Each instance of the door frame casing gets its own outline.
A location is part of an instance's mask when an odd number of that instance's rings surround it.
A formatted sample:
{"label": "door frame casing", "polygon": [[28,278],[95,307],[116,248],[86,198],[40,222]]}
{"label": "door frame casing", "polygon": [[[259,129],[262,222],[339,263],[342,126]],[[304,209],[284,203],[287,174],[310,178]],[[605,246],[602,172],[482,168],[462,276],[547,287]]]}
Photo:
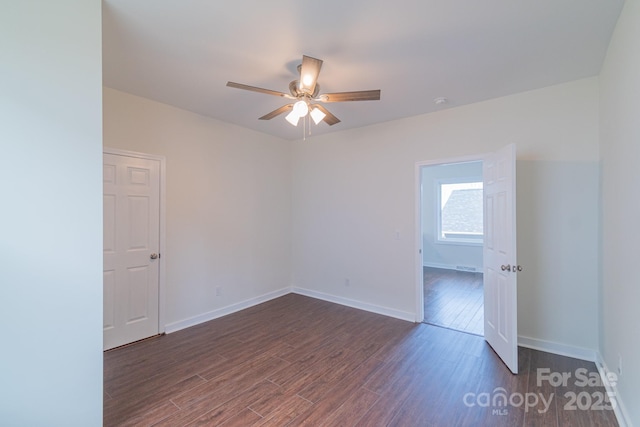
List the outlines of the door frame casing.
{"label": "door frame casing", "polygon": [[108,147],[103,147],[103,154],[117,155],[126,157],[146,159],[158,161],[160,166],[159,189],[159,252],[160,256],[159,260],[158,283],[158,333],[161,334],[165,333],[165,307],[166,299],[165,264],[163,256],[166,252],[166,157],[164,156],[151,154],[132,151]]}
{"label": "door frame casing", "polygon": [[484,161],[488,153],[480,154],[441,159],[428,160],[416,162],[415,167],[415,228],[416,232],[415,241],[415,258],[416,302],[416,323],[420,323],[424,321],[424,288],[423,265],[423,238],[422,215],[422,168],[430,166],[439,166],[438,165]]}

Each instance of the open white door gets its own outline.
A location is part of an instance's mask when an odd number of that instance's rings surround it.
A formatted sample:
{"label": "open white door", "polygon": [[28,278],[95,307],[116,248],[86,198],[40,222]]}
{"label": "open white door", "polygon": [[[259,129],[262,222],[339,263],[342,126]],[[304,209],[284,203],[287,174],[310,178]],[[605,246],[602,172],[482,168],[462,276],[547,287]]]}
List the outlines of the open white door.
{"label": "open white door", "polygon": [[486,157],[483,164],[484,186],[484,248],[483,252],[484,262],[484,334],[486,340],[514,374],[518,374],[517,319],[517,282],[516,233],[516,178],[515,145],[512,144]]}
{"label": "open white door", "polygon": [[105,350],[129,343],[158,334],[159,298],[159,276],[160,166],[160,161],[104,153],[104,220],[104,277],[103,281],[104,293],[104,346]]}

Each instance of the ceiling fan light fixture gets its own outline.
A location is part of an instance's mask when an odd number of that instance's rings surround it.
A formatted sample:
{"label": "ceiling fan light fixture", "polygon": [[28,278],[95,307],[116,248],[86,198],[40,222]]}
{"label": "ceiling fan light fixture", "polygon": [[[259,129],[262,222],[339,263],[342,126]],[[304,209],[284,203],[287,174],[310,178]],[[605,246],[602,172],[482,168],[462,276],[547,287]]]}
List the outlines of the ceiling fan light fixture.
{"label": "ceiling fan light fixture", "polygon": [[318,125],[326,116],[326,114],[318,108],[316,107],[311,110],[310,115],[316,125]]}
{"label": "ceiling fan light fixture", "polygon": [[300,116],[296,111],[294,107],[290,113],[285,116],[285,118],[288,122],[294,126],[297,126],[298,122],[299,122]]}
{"label": "ceiling fan light fixture", "polygon": [[306,116],[309,111],[309,107],[305,101],[301,100],[295,103],[293,107],[293,112],[297,112],[296,113],[299,117],[303,117]]}

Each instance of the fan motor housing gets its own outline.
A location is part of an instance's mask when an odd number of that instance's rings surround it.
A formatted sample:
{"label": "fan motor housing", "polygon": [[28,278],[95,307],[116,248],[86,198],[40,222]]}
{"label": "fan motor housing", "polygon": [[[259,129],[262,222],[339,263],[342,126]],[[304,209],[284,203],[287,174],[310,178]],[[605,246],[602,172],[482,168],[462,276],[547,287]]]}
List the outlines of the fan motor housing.
{"label": "fan motor housing", "polygon": [[289,89],[292,95],[297,98],[301,98],[309,95],[312,99],[316,97],[320,91],[320,85],[316,83],[313,93],[310,93],[301,89],[300,88],[299,80],[292,80],[289,85]]}

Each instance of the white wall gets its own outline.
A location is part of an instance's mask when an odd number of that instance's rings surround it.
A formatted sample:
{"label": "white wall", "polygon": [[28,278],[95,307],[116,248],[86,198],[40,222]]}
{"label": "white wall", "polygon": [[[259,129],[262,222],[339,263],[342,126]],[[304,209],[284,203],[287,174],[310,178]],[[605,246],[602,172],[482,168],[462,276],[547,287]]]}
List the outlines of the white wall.
{"label": "white wall", "polygon": [[[104,88],[104,146],[166,156],[167,212],[166,228],[167,232],[166,251],[161,258],[166,264],[166,320],[170,331],[219,315],[221,309],[266,295],[290,287],[291,223],[291,187],[290,142],[228,124],[183,110],[111,89]],[[221,295],[216,297],[216,287],[221,287]]]}
{"label": "white wall", "polygon": [[598,345],[597,323],[598,269],[598,79],[591,78],[430,114],[312,138],[293,146],[293,286],[345,300],[352,300],[409,318],[415,315],[416,301],[415,222],[415,162],[479,154],[495,150],[510,143],[517,143],[518,237],[519,262],[525,269],[519,276],[519,332],[521,336],[594,351]]}
{"label": "white wall", "polygon": [[630,423],[640,426],[640,342],[638,338],[638,326],[640,322],[640,272],[637,267],[640,236],[640,202],[638,187],[640,180],[640,123],[639,119],[640,107],[640,1],[627,0],[612,38],[600,78],[601,90],[601,102],[600,141],[602,164],[602,328],[601,352],[607,367],[617,373],[619,357],[623,360],[622,374],[619,379],[617,392],[624,403]]}
{"label": "white wall", "polygon": [[482,181],[482,162],[469,162],[463,163],[425,166],[422,169],[422,213],[423,243],[423,266],[454,269],[458,266],[474,268],[482,273],[483,263],[483,246],[458,243],[443,243],[438,240],[437,212],[438,208],[437,184],[439,180],[455,178],[471,178],[476,177]]}
{"label": "white wall", "polygon": [[0,423],[4,426],[97,426],[102,424],[102,279],[101,68],[101,2],[97,0],[61,0],[55,1],[3,1],[0,17],[0,154],[0,193],[2,197],[0,212],[0,324],[3,328],[0,354]]}

